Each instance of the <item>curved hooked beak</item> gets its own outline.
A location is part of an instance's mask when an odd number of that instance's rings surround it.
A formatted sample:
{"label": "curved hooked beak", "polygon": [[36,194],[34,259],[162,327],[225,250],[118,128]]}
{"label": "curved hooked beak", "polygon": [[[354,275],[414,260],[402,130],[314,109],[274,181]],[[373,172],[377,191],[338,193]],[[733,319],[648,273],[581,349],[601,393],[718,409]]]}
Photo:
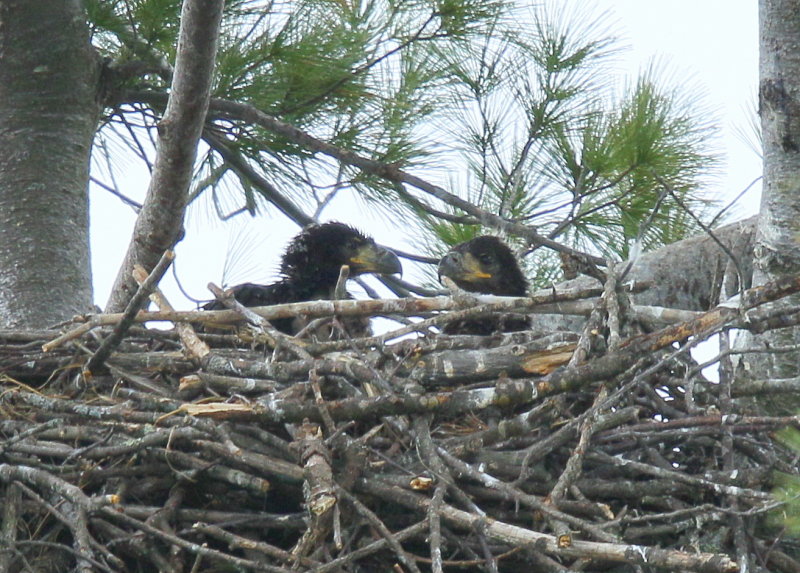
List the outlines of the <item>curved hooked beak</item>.
{"label": "curved hooked beak", "polygon": [[350,260],[349,263],[353,274],[373,273],[382,274],[393,274],[397,273],[402,274],[402,267],[399,259],[393,252],[383,247],[373,244],[369,244],[360,248]]}
{"label": "curved hooked beak", "polygon": [[439,263],[438,272],[439,278],[445,276],[451,279],[461,286],[461,283],[474,283],[493,278],[491,274],[484,271],[478,260],[474,256],[469,253],[463,254],[455,251],[451,251],[444,256]]}

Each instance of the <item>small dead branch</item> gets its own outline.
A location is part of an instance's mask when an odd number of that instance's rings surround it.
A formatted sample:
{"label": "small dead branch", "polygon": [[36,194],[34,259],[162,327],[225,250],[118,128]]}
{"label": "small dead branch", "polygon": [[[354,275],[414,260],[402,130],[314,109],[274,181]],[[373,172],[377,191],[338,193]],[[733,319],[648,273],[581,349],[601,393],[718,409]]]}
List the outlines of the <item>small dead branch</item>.
{"label": "small dead branch", "polygon": [[[190,359],[197,362],[201,361],[210,352],[209,348],[197,335],[190,323],[180,322],[174,326],[177,332],[183,345],[186,356]],[[174,313],[174,309],[163,294],[158,288],[153,288],[150,297],[157,306],[162,310]],[[134,267],[133,276],[137,283],[142,284],[148,279],[145,270],[141,266],[135,265]]]}
{"label": "small dead branch", "polygon": [[174,259],[174,251],[167,250],[147,277],[139,283],[139,288],[131,299],[123,313],[123,317],[110,334],[87,362],[84,368],[84,377],[91,377],[92,373],[97,372],[114,350],[121,342],[125,334],[134,323],[136,315],[168,269]]}
{"label": "small dead branch", "polygon": [[294,555],[302,557],[308,555],[318,544],[323,543],[333,524],[333,510],[337,503],[337,496],[331,466],[331,454],[322,441],[322,431],[318,425],[305,422],[298,427],[295,444],[300,454],[300,462],[303,467],[303,490],[305,505],[310,514],[310,525],[299,542],[292,551]]}
{"label": "small dead branch", "polygon": [[[441,510],[442,518],[465,529],[479,528],[492,537],[512,546],[525,545],[532,545],[537,549],[551,555],[575,558],[588,558],[653,566],[674,570],[691,570],[706,573],[735,573],[739,571],[737,564],[725,555],[702,553],[689,553],[641,546],[581,541],[575,541],[568,547],[560,547],[554,537],[493,519],[487,522],[482,518],[446,505]],[[388,496],[411,510],[424,511],[430,504],[430,500],[393,486],[388,486],[375,482],[368,482],[361,480],[358,488],[375,495]]]}
{"label": "small dead branch", "polygon": [[[293,317],[299,315],[308,317],[397,315],[416,316],[434,311],[456,310],[460,304],[449,297],[409,298],[400,299],[372,300],[322,300],[276,305],[268,307],[253,307],[249,310],[268,320]],[[488,295],[475,295],[476,300],[487,307],[474,310],[470,309],[463,311],[478,313],[496,311],[522,310],[546,313],[571,313],[583,316],[591,311],[591,302],[569,306],[568,302],[600,296],[603,289],[586,288],[560,291],[544,290],[533,293],[530,297],[517,298]],[[208,311],[141,311],[134,318],[135,323],[158,322],[213,324],[235,323],[241,320],[242,313],[232,310]],[[103,326],[114,326],[124,319],[124,313],[111,313],[79,317],[82,324],[42,345],[44,351],[49,352],[71,340],[75,340],[95,328]],[[691,312],[653,307],[640,307],[651,319],[669,322],[684,321],[697,315]],[[380,339],[383,343],[416,330],[403,328]],[[640,284],[635,287],[640,290],[645,286]]]}

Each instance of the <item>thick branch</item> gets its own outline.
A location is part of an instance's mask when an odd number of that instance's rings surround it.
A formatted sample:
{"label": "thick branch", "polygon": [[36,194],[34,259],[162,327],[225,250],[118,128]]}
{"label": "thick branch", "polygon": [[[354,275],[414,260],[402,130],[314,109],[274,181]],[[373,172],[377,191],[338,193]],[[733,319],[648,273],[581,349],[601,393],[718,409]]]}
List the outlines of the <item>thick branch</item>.
{"label": "thick branch", "polygon": [[223,5],[223,0],[185,0],[181,15],[181,27],[171,91],[164,117],[160,123],[157,153],[152,177],[146,198],[136,223],[129,248],[117,277],[107,308],[111,312],[121,312],[138,288],[131,275],[135,264],[141,264],[148,272],[153,269],[164,252],[172,247],[180,237],[197,148],[207,112]]}

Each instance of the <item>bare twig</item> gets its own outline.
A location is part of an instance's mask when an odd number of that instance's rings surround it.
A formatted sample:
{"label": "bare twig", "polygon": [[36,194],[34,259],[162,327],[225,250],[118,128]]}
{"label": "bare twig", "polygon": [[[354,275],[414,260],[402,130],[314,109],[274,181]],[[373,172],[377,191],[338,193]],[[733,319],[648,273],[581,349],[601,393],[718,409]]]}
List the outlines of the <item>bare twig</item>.
{"label": "bare twig", "polygon": [[120,343],[128,329],[133,325],[135,317],[174,259],[174,254],[173,250],[167,250],[145,280],[140,283],[138,289],[127,305],[122,317],[111,333],[87,362],[84,368],[84,376],[88,378],[100,368],[113,351]]}

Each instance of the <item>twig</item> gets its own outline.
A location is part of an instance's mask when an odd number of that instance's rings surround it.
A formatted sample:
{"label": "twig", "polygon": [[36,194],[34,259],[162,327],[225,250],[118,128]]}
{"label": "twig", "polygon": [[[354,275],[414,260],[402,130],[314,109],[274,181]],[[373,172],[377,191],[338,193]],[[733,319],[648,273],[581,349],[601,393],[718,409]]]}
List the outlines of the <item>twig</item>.
{"label": "twig", "polygon": [[337,489],[334,482],[331,466],[331,454],[323,441],[321,428],[315,424],[305,422],[296,430],[295,445],[300,455],[300,461],[303,468],[303,493],[306,507],[310,515],[309,526],[290,552],[298,558],[307,556],[324,542],[333,525],[333,509],[338,503]]}
{"label": "twig", "polygon": [[127,331],[134,323],[135,317],[174,259],[174,251],[167,250],[147,277],[139,283],[138,289],[129,302],[119,321],[110,335],[103,341],[98,349],[90,358],[84,367],[83,374],[86,379],[90,378],[101,369],[106,360],[122,341]]}
{"label": "twig", "polygon": [[299,358],[305,360],[313,360],[312,356],[296,342],[292,341],[290,337],[280,332],[267,320],[236,300],[231,291],[225,292],[211,282],[208,287],[225,306],[235,311],[246,319],[252,324],[258,327],[266,334],[269,343],[276,351],[282,348],[286,348],[292,352]]}
{"label": "twig", "polygon": [[685,483],[694,486],[698,486],[711,491],[744,499],[751,499],[768,501],[774,499],[770,493],[718,483],[702,478],[692,476],[676,471],[668,470],[647,464],[631,460],[616,458],[601,452],[594,451],[586,455],[590,459],[600,461],[612,465],[633,468],[645,474]]}
{"label": "twig", "polygon": [[343,566],[373,554],[382,549],[390,545],[390,540],[394,540],[399,543],[409,538],[414,537],[424,532],[427,527],[427,523],[423,521],[404,529],[391,534],[389,537],[384,537],[369,544],[364,547],[352,550],[349,554],[343,556],[332,560],[325,564],[310,570],[309,573],[327,573],[338,569]]}
{"label": "twig", "polygon": [[[310,318],[327,316],[418,315],[430,312],[456,309],[459,305],[449,297],[409,298],[398,299],[358,300],[320,300],[250,308],[251,311],[268,320],[293,317],[301,314]],[[548,289],[534,293],[529,297],[501,297],[490,295],[476,295],[475,299],[483,305],[476,309],[468,309],[460,312],[478,313],[513,310],[526,310],[548,314],[555,313],[586,315],[591,311],[591,304],[566,304],[572,301],[600,295],[603,290],[593,288],[558,292]],[[241,320],[241,313],[233,310],[195,311],[141,311],[134,317],[134,322],[184,322],[208,324],[233,323]],[[124,317],[121,313],[92,315],[78,326],[42,345],[43,351],[49,352],[97,327],[115,325]],[[654,320],[670,323],[689,320],[696,317],[699,313],[656,307],[634,307],[634,311],[644,313]],[[383,343],[413,331],[415,328],[406,328],[376,339]],[[444,317],[439,317],[434,320],[441,322]],[[428,324],[439,324],[432,319]]]}
{"label": "twig", "polygon": [[[189,358],[199,363],[204,358],[210,353],[210,349],[196,334],[191,324],[184,322],[179,322],[174,326],[177,332]],[[159,308],[168,312],[175,312],[172,306],[157,286],[149,296]],[[143,267],[134,264],[133,277],[138,282],[144,282],[147,276]]]}
{"label": "twig", "polygon": [[[591,437],[596,430],[595,425],[599,418],[600,406],[606,400],[607,390],[603,387],[595,398],[591,411],[591,415],[586,416],[581,424],[578,442],[566,463],[564,469],[552,489],[547,500],[557,508],[567,491],[575,482],[581,474],[583,460],[588,449]],[[553,525],[560,546],[568,546],[573,542],[565,523],[554,518]],[[609,270],[608,276],[613,276],[613,265]]]}
{"label": "twig", "polygon": [[464,476],[480,481],[484,486],[498,491],[508,499],[539,511],[553,519],[565,522],[585,532],[602,541],[616,541],[615,537],[584,520],[569,515],[550,506],[538,497],[525,493],[512,485],[504,482],[459,460],[439,447],[438,452],[448,464]]}
{"label": "twig", "polygon": [[363,504],[359,499],[343,489],[339,489],[338,494],[355,508],[356,512],[366,519],[368,523],[376,529],[386,541],[389,546],[400,561],[413,573],[421,573],[415,562],[402,547],[399,542],[378,516]]}
{"label": "twig", "polygon": [[170,544],[179,546],[191,554],[200,555],[216,562],[231,566],[271,573],[292,573],[292,570],[237,557],[199,544],[187,541],[175,535],[166,533],[141,521],[107,508],[102,508],[101,513],[111,520],[123,523],[129,526],[147,533]]}
{"label": "twig", "polygon": [[242,549],[253,550],[263,554],[269,557],[283,561],[287,563],[298,563],[307,568],[314,567],[319,567],[321,564],[317,561],[304,556],[299,558],[295,555],[289,552],[267,543],[261,542],[232,533],[218,526],[199,522],[191,524],[192,529],[219,540],[223,542],[229,547],[233,549]]}

